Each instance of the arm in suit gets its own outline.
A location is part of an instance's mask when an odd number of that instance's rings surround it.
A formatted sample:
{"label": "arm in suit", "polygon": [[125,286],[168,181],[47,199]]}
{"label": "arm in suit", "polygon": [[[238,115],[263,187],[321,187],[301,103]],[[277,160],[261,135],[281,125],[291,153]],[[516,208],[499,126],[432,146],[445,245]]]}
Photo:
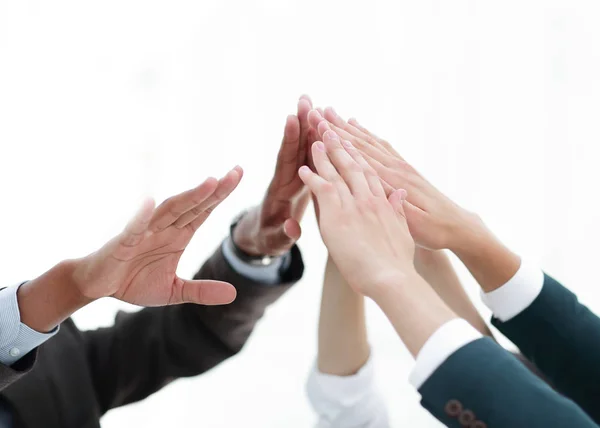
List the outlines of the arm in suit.
{"label": "arm in suit", "polygon": [[448,427],[469,427],[474,428],[497,427],[519,427],[523,426],[567,428],[576,427],[593,427],[597,426],[582,409],[569,399],[559,394],[533,374],[512,355],[487,338],[480,338],[469,343],[451,354],[423,384],[419,389],[422,399],[421,404],[434,416]]}
{"label": "arm in suit", "polygon": [[177,378],[199,375],[240,351],[267,307],[281,296],[303,275],[303,265],[299,249],[294,246],[292,250],[291,264],[281,277],[282,283],[277,285],[260,284],[238,274],[224,258],[222,250],[218,249],[196,274],[194,279],[209,279],[230,282],[237,288],[237,298],[232,304],[221,306],[201,306],[185,304],[176,306],[144,309],[136,313],[118,313],[114,326],[84,333],[84,340],[94,384],[102,413],[112,408],[143,399]]}
{"label": "arm in suit", "polygon": [[37,352],[34,350],[21,359],[17,362],[10,366],[4,364],[0,364],[0,391],[7,387],[18,380],[32,369],[36,360]]}
{"label": "arm in suit", "polygon": [[[409,231],[406,210],[411,205],[405,204],[406,191],[398,190],[387,196],[383,190],[379,179],[351,144],[341,142],[338,134],[328,131],[324,133],[324,143],[314,143],[313,156],[318,174],[305,167],[300,170],[301,176],[315,195],[320,208],[319,221],[322,236],[332,258],[352,289],[370,297],[380,306],[409,350],[417,359],[417,366],[426,366],[410,378],[422,393],[425,407],[448,426],[480,428],[491,426],[507,427],[522,426],[594,427],[594,423],[576,404],[558,394],[531,373],[516,358],[500,348],[463,320],[458,318],[416,271],[413,262],[415,244]],[[503,264],[499,270],[488,258],[482,267],[495,266],[495,275],[487,275],[487,284],[500,280],[516,264],[512,253],[504,254]],[[481,251],[471,256],[476,260],[482,256]],[[481,265],[473,267],[476,272],[482,272]]]}
{"label": "arm in suit", "polygon": [[41,333],[32,329],[22,321],[18,302],[17,293],[22,283],[16,286],[0,289],[0,391],[26,374],[33,368],[37,355],[37,347],[53,336],[58,332],[58,327],[47,333]]}
{"label": "arm in suit", "polygon": [[517,345],[524,355],[536,365],[559,391],[572,399],[582,407],[596,422],[600,422],[600,410],[597,405],[597,398],[600,394],[598,383],[600,379],[600,369],[597,363],[600,353],[600,319],[585,306],[579,303],[576,296],[548,275],[544,275],[542,289],[530,305],[512,318],[505,320],[494,317],[492,323],[504,334]]}

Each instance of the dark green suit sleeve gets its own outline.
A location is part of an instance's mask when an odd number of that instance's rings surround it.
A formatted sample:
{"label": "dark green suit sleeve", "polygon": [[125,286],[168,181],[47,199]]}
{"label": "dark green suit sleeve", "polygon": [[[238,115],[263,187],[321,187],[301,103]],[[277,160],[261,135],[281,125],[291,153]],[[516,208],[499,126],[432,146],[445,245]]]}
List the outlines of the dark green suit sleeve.
{"label": "dark green suit sleeve", "polygon": [[484,338],[475,341],[461,348],[449,357],[422,386],[419,391],[422,396],[421,404],[434,416],[448,427],[490,428],[494,427],[505,428],[525,427],[554,428],[585,428],[598,426],[575,403],[559,394],[533,374],[519,361],[512,355],[488,338]]}
{"label": "dark green suit sleeve", "polygon": [[587,308],[579,302],[576,296],[548,275],[545,275],[541,293],[529,307],[509,321],[503,322],[493,318],[492,323],[517,346],[528,359],[533,362],[556,388],[574,401],[590,415],[598,424],[600,421],[600,319]]}

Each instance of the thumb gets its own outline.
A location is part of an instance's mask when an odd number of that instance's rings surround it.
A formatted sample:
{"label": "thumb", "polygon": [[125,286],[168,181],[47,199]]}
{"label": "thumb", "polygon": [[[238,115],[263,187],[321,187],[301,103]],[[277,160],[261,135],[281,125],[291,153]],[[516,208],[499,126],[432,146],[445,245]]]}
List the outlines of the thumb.
{"label": "thumb", "polygon": [[398,215],[406,219],[406,214],[404,208],[406,201],[407,194],[406,190],[402,189],[398,189],[391,193],[388,200]]}
{"label": "thumb", "polygon": [[297,220],[289,217],[276,232],[269,237],[267,245],[275,251],[275,255],[282,254],[288,251],[300,237],[301,233],[301,227]]}
{"label": "thumb", "polygon": [[176,302],[176,298],[169,303],[191,303],[203,305],[218,305],[229,304],[235,300],[237,293],[235,287],[227,282],[208,280],[187,280],[179,278],[176,280],[180,282],[180,301]]}

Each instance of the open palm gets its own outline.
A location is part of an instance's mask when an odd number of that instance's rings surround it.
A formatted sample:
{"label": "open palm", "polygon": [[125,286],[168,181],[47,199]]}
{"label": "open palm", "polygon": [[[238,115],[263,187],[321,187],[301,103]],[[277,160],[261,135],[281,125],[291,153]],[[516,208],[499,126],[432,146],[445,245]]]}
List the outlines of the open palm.
{"label": "open palm", "polygon": [[91,299],[110,296],[129,303],[144,306],[159,306],[184,303],[213,304],[229,303],[235,298],[236,292],[232,285],[223,282],[187,280],[178,277],[176,271],[181,256],[194,235],[210,214],[235,188],[241,180],[242,168],[236,167],[220,180],[210,178],[197,187],[168,199],[155,209],[153,200],[147,201],[121,234],[110,241],[99,250],[83,259],[75,273],[76,281],[84,295]]}

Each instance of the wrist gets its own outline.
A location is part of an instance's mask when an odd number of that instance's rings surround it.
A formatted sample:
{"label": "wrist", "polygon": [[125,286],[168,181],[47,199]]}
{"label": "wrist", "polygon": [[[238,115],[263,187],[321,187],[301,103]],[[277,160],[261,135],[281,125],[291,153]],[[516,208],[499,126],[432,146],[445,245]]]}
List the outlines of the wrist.
{"label": "wrist", "polygon": [[400,285],[383,287],[382,292],[374,298],[375,302],[391,322],[400,337],[412,355],[416,358],[423,346],[432,335],[443,325],[457,316],[431,287],[417,272],[413,271],[394,282]]}
{"label": "wrist", "polygon": [[466,254],[478,251],[477,247],[481,245],[492,236],[480,217],[476,214],[464,210],[458,217],[460,217],[452,229],[449,235],[450,237],[447,248],[458,256],[460,254]]}
{"label": "wrist", "polygon": [[93,301],[82,294],[74,278],[74,274],[78,260],[68,260],[60,263],[39,277],[22,285],[17,292],[18,303],[22,323],[39,332],[49,332],[79,309]]}
{"label": "wrist", "polygon": [[478,216],[473,216],[470,222],[465,223],[460,238],[451,249],[472,274],[482,288],[484,292],[488,293],[502,286],[516,273],[520,266],[520,257],[511,251],[489,230]]}
{"label": "wrist", "polygon": [[259,241],[258,233],[259,229],[258,216],[259,210],[256,208],[255,208],[243,214],[239,220],[234,226],[232,230],[231,237],[234,245],[241,251],[250,256],[262,256],[258,243]]}
{"label": "wrist", "polygon": [[417,283],[422,279],[417,272],[413,265],[409,268],[405,269],[400,269],[379,275],[379,277],[374,280],[370,287],[365,290],[364,295],[375,301],[378,305],[387,299],[392,295],[402,294],[410,289],[411,285]]}

